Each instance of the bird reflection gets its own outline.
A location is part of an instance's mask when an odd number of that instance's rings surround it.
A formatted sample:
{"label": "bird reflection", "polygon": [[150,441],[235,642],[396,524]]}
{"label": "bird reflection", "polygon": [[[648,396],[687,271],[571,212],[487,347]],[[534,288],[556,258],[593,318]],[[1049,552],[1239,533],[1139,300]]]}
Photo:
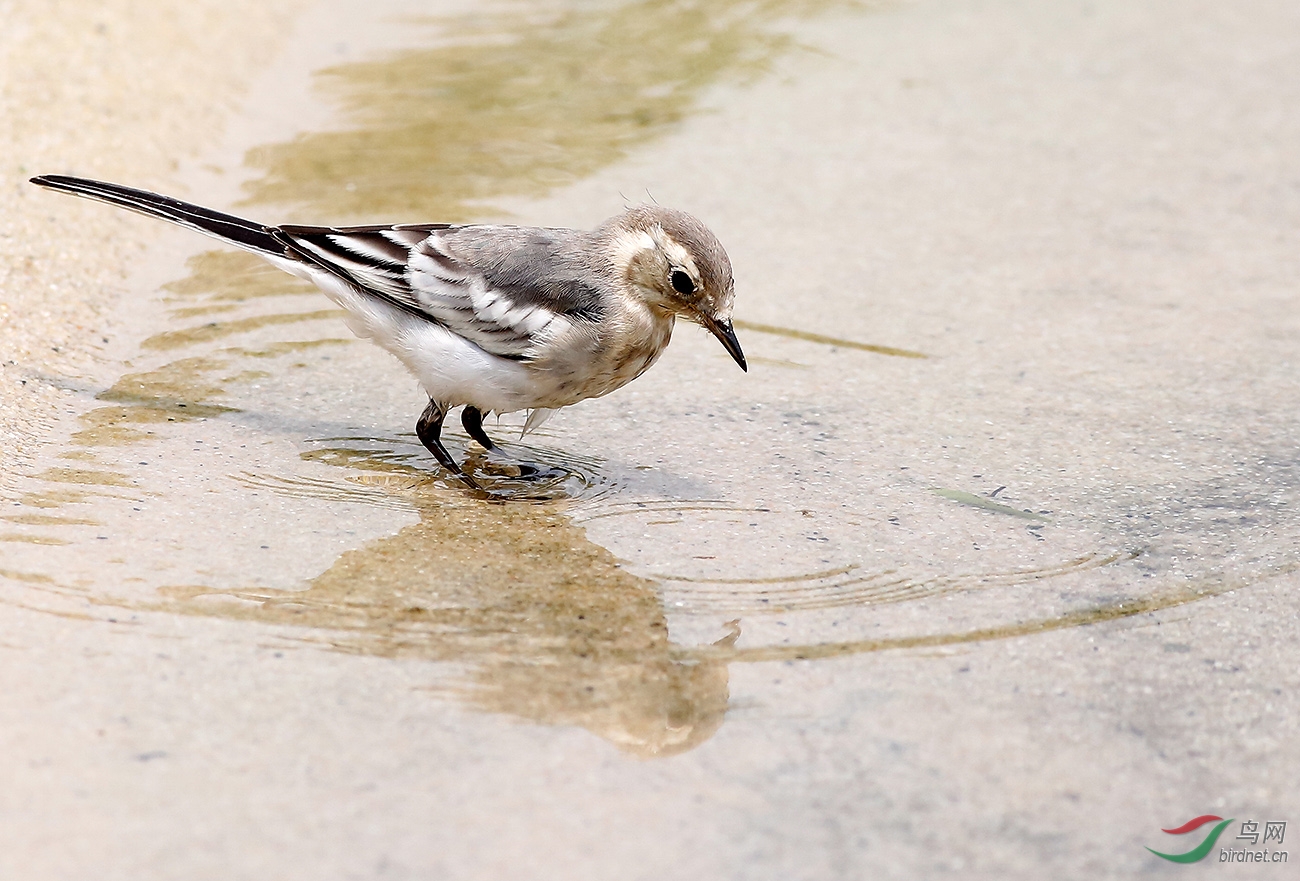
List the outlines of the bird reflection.
{"label": "bird reflection", "polygon": [[[418,512],[419,521],[386,538],[345,553],[301,591],[175,589],[166,591],[189,611],[311,628],[309,641],[322,642],[337,650],[375,656],[416,658],[464,665],[465,671],[448,689],[474,708],[545,724],[581,726],[636,756],[651,757],[683,753],[708,739],[721,725],[728,705],[728,669],[724,661],[672,643],[656,583],[625,572],[609,552],[591,543],[563,512],[560,499],[492,502],[466,497],[451,484],[368,451],[334,449],[311,454],[316,458],[366,469],[368,489],[400,497]],[[740,633],[734,622],[714,648],[732,647]],[[470,461],[481,474],[490,472],[482,459]]]}

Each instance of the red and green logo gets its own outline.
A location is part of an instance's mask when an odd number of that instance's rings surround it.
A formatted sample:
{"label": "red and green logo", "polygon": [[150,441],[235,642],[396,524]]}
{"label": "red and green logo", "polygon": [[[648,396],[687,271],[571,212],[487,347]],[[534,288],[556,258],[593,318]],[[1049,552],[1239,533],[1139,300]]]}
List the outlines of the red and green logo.
{"label": "red and green logo", "polygon": [[1166,860],[1179,863],[1191,863],[1203,859],[1214,846],[1223,831],[1234,820],[1227,820],[1215,815],[1201,815],[1178,827],[1160,830],[1168,834],[1182,835],[1192,832],[1209,823],[1217,821],[1217,825],[1212,829],[1201,843],[1193,849],[1181,854],[1171,854],[1163,853],[1147,847],[1150,852]]}

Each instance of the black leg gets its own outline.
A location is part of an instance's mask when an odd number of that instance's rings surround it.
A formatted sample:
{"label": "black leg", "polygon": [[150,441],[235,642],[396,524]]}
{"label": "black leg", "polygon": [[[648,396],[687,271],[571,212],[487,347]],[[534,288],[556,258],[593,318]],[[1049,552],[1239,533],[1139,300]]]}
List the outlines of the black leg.
{"label": "black leg", "polygon": [[416,425],[416,433],[422,443],[446,469],[458,477],[472,489],[482,492],[482,488],[473,478],[464,473],[442,444],[440,437],[442,425],[447,412],[447,407],[431,399]]}
{"label": "black leg", "polygon": [[469,436],[490,451],[496,449],[496,446],[487,435],[482,426],[482,413],[478,408],[468,405],[463,408],[461,418],[463,427]]}

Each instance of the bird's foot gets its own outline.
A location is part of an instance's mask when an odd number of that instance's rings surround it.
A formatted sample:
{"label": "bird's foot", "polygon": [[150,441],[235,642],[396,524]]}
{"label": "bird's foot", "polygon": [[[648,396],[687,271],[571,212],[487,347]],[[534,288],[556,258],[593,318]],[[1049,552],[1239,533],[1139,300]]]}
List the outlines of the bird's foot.
{"label": "bird's foot", "polygon": [[568,476],[570,472],[560,468],[523,462],[516,463],[519,472],[519,479],[530,481],[546,481],[564,478]]}
{"label": "bird's foot", "polygon": [[487,451],[486,465],[487,469],[511,478],[529,481],[546,481],[566,477],[569,473],[562,469],[510,459],[488,436],[483,428],[482,420],[484,415],[480,409],[468,404],[462,411],[462,424],[467,434]]}
{"label": "bird's foot", "polygon": [[548,481],[568,477],[569,471],[560,468],[512,459],[498,448],[477,456],[471,457],[471,461],[477,460],[475,470],[510,480],[518,480],[532,482]]}

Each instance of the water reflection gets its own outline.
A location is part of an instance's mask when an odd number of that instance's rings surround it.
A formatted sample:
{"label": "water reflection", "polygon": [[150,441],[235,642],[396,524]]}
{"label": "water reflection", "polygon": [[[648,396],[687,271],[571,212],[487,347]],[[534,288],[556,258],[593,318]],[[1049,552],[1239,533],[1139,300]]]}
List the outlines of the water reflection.
{"label": "water reflection", "polygon": [[[129,581],[147,580],[149,560],[119,560],[112,549],[95,558],[77,538],[98,532],[94,517],[22,513],[6,517],[28,541],[71,544],[98,576],[79,582],[61,570],[66,557],[46,555],[44,570],[12,568],[0,572],[35,593],[81,604],[34,603],[6,590],[5,601],[81,617],[98,607],[111,616],[162,612],[259,623],[297,644],[352,654],[440,662],[461,673],[438,690],[476,708],[542,724],[580,726],[633,755],[650,758],[677,754],[707,741],[726,719],[731,664],[840,657],[885,650],[920,649],[1014,637],[1138,616],[1212,597],[1294,570],[1295,565],[1151,585],[1121,574],[1109,579],[1117,595],[1048,615],[1016,615],[1013,589],[1032,583],[1056,595],[1055,583],[1080,573],[1122,567],[1136,555],[1089,555],[1054,567],[918,579],[863,572],[857,564],[763,579],[674,579],[690,590],[629,573],[609,552],[589,541],[561,500],[497,503],[471,498],[453,479],[410,465],[416,442],[359,437],[325,439],[301,459],[334,467],[328,477],[249,473],[238,476],[244,487],[312,501],[339,522],[363,508],[414,511],[418,521],[338,556],[326,570],[292,590],[202,582],[146,584],[133,593]],[[881,637],[809,641],[794,627],[785,640],[765,641],[749,629],[765,614],[919,601],[940,596],[966,599],[1002,590],[997,622],[983,625],[965,619],[954,606]],[[111,508],[154,493],[171,509],[191,499],[173,487],[71,469],[56,478],[101,495],[80,500],[106,520],[121,516]],[[615,497],[588,504],[588,521],[610,516],[739,513],[736,507],[705,500],[622,502]],[[704,645],[674,641],[666,607],[681,615],[746,614],[748,619],[727,621]],[[276,525],[291,550],[294,523]],[[174,535],[179,540],[204,541],[206,532]],[[579,493],[587,486],[579,475],[569,485]]]}
{"label": "water reflection", "polygon": [[849,0],[642,0],[638,2],[581,4],[508,4],[496,10],[422,22],[439,45],[400,52],[369,63],[354,63],[326,69],[319,85],[343,108],[347,125],[338,131],[312,133],[251,151],[247,162],[264,173],[248,187],[251,203],[292,205],[303,219],[352,218],[381,222],[472,219],[493,197],[541,194],[572,182],[622,158],[633,147],[666,132],[694,109],[702,92],[723,77],[756,75],[794,42],[774,26],[786,20],[854,4]]}
{"label": "water reflection", "polygon": [[[399,501],[418,512],[419,521],[393,535],[346,553],[301,591],[218,590],[198,585],[164,587],[161,593],[172,601],[158,608],[305,628],[303,638],[341,651],[388,657],[408,657],[465,664],[469,673],[451,691],[476,707],[548,724],[581,725],[636,755],[657,756],[679,752],[702,742],[720,726],[729,700],[726,663],[700,659],[671,642],[656,583],[628,574],[606,550],[591,543],[556,504],[495,504],[471,498],[455,485],[388,458],[334,446],[327,457],[367,471],[370,479],[349,481],[351,487],[318,483],[277,488],[331,500]],[[732,629],[715,646],[731,646],[740,632]]]}
{"label": "water reflection", "polygon": [[[688,646],[671,640],[660,583],[631,575],[605,550],[592,544],[556,504],[490,504],[468,497],[452,484],[437,486],[418,471],[383,465],[384,479],[364,482],[361,493],[401,499],[418,510],[420,521],[390,537],[346,553],[302,591],[214,590],[200,586],[173,586],[160,592],[167,600],[136,606],[301,628],[301,642],[343,652],[455,663],[467,672],[442,691],[482,710],[549,725],[577,725],[644,759],[691,750],[711,737],[723,723],[729,704],[729,666],[736,663],[823,659],[897,649],[923,649],[1024,636],[1139,616],[1209,598],[1296,570],[1295,564],[1243,575],[1170,582],[1152,590],[1046,616],[986,626],[879,638],[737,646],[743,622],[733,619],[713,644]],[[1044,582],[1077,570],[1112,565],[1118,560],[1098,557],[1039,572],[990,573],[965,579],[967,589],[987,589],[1000,583]],[[717,599],[706,593],[688,601],[704,612]],[[318,487],[323,498],[335,493]]]}

